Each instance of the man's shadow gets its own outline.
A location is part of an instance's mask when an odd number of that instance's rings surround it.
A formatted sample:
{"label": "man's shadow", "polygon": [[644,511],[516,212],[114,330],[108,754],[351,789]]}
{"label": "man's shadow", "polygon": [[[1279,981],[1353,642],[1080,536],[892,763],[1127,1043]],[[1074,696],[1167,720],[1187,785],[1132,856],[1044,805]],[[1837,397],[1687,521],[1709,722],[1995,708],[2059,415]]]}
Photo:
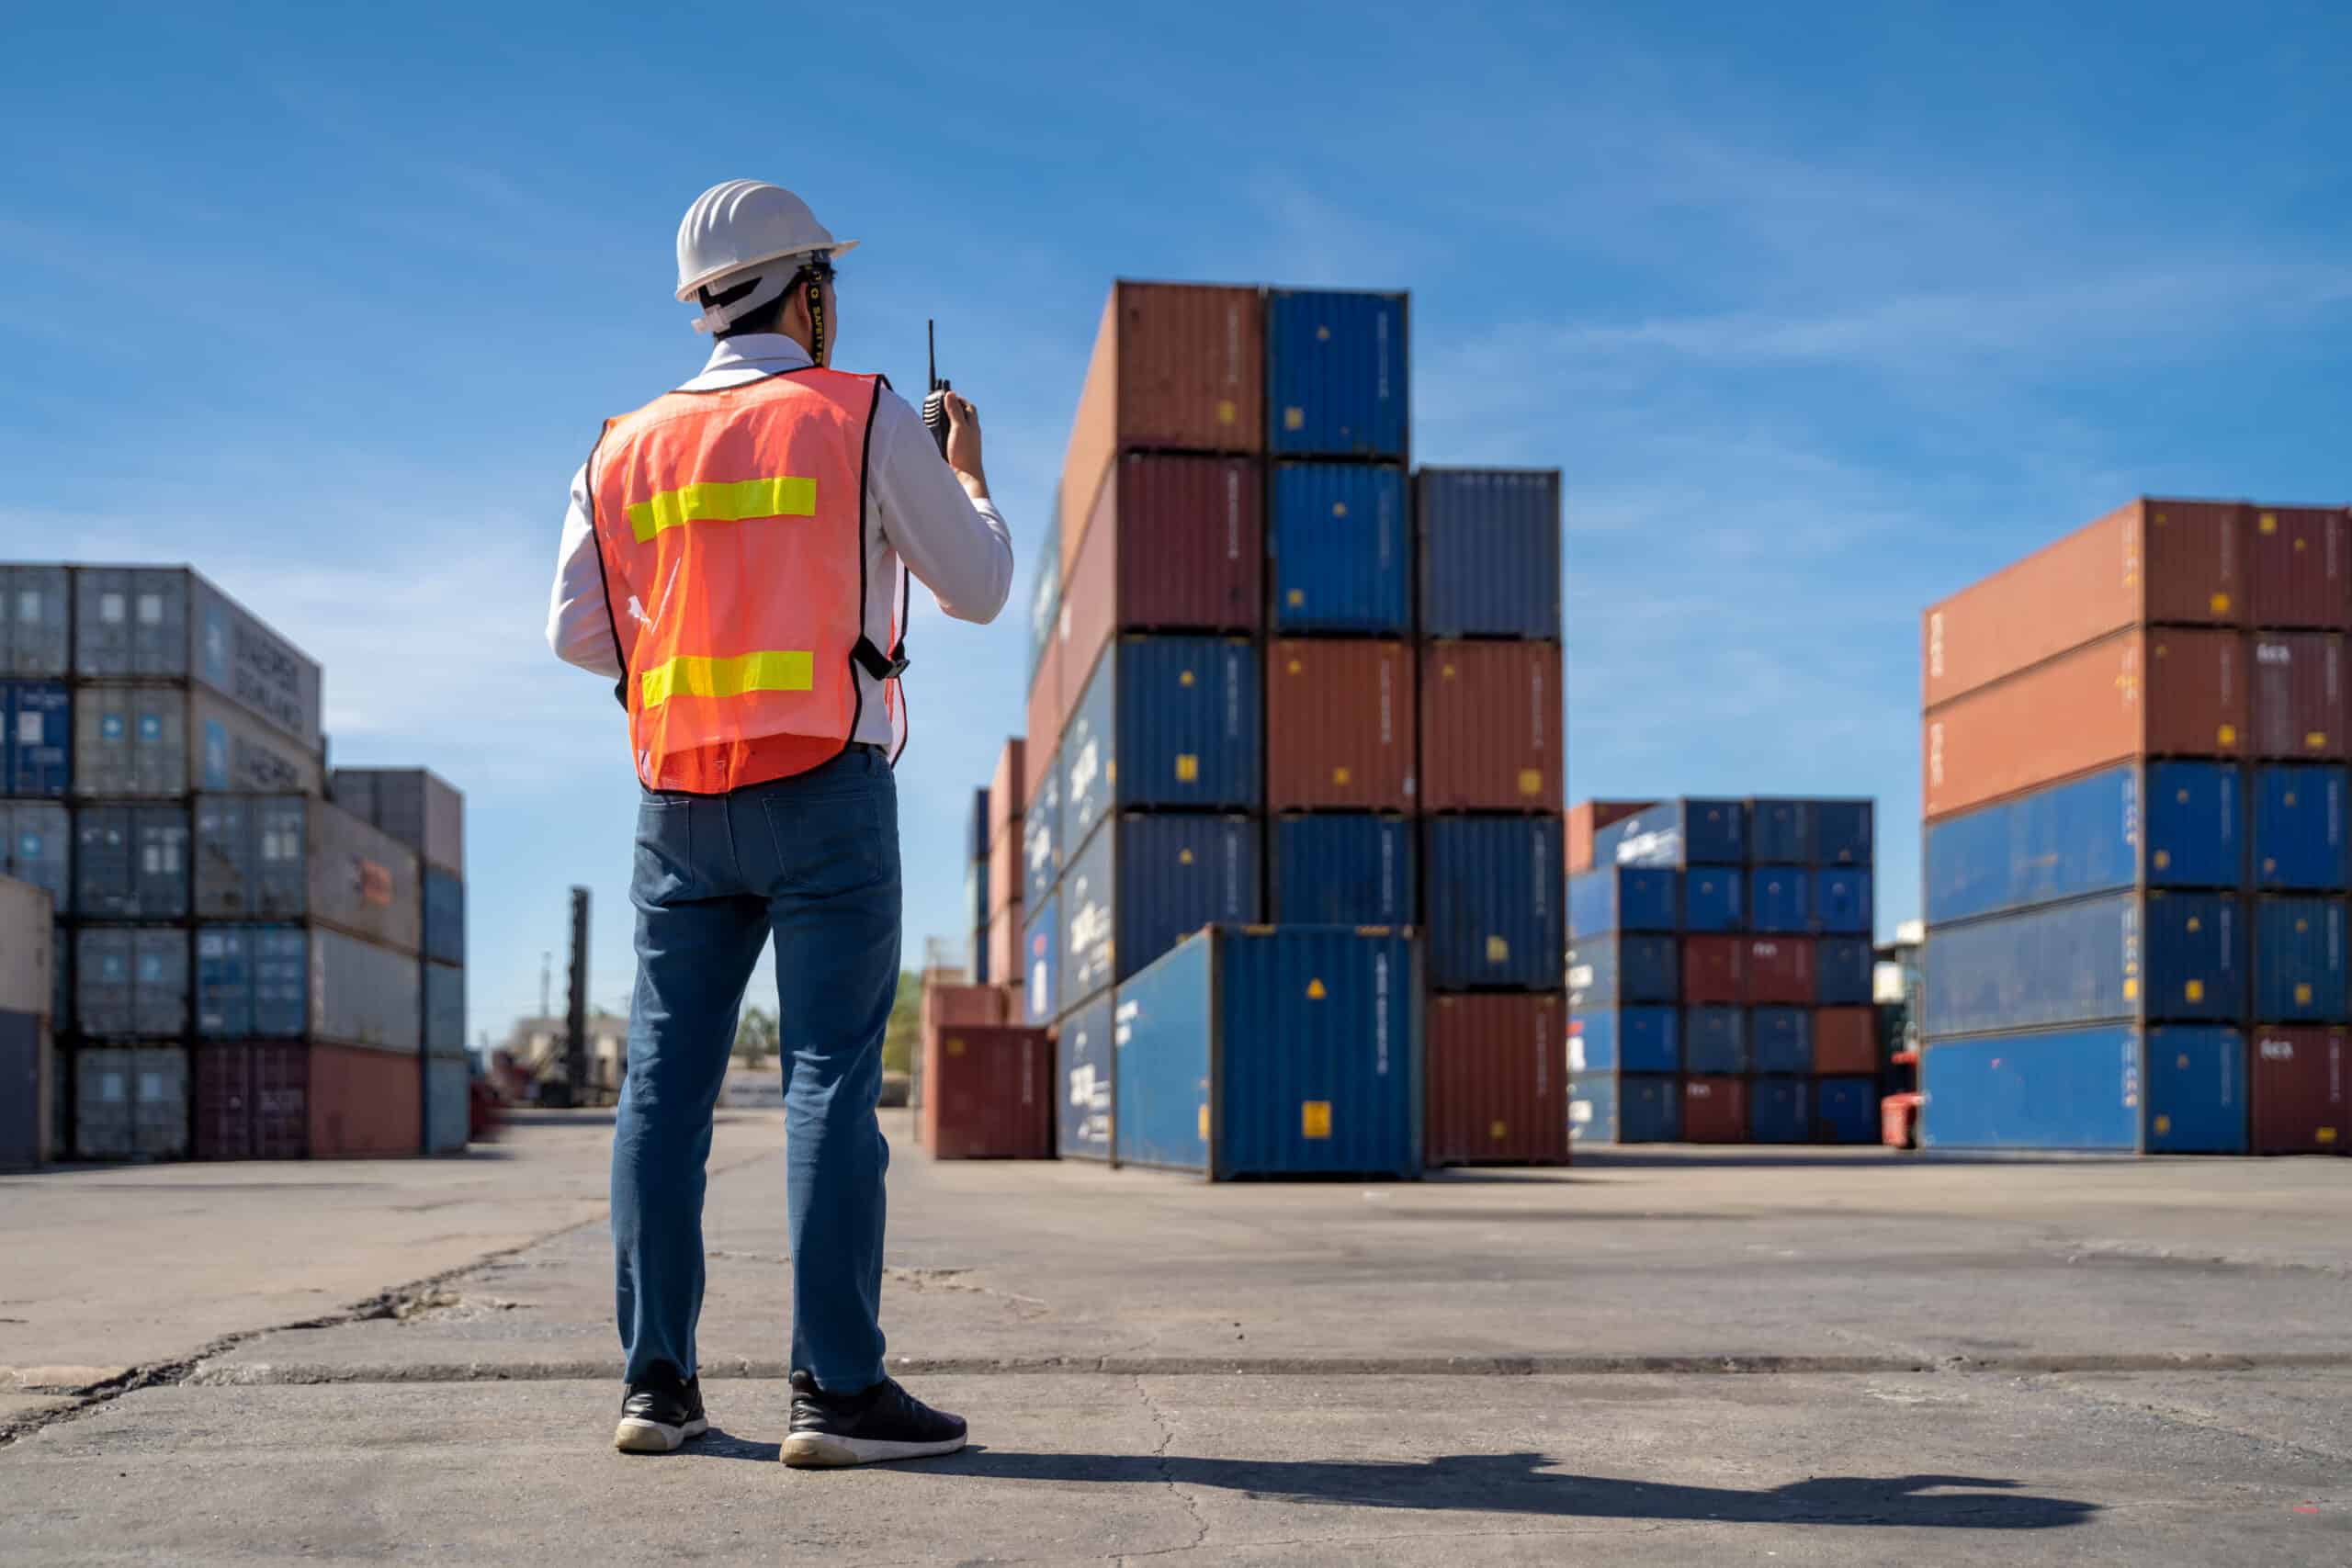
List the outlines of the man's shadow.
{"label": "man's shadow", "polygon": [[[2015,1481],[1932,1474],[1878,1477],[1818,1477],[1759,1491],[1574,1475],[1546,1470],[1550,1459],[1536,1452],[1450,1456],[1415,1462],[1226,1460],[1175,1456],[1028,1453],[976,1447],[946,1458],[919,1462],[923,1473],[1016,1481],[1204,1486],[1258,1497],[1316,1504],[1435,1511],[1501,1512],[1541,1517],[2011,1530],[2059,1529],[2086,1522],[2098,1511],[2095,1504],[2020,1492]],[[706,1457],[776,1461],[778,1444],[749,1442],[715,1427],[688,1451]]]}

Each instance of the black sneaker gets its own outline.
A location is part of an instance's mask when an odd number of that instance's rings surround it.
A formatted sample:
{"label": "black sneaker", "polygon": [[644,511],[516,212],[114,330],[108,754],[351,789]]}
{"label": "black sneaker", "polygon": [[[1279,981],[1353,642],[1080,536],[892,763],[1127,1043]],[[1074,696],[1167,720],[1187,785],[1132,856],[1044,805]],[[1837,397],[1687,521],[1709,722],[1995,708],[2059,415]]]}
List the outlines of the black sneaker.
{"label": "black sneaker", "polygon": [[616,1450],[633,1453],[666,1453],[677,1450],[687,1439],[703,1435],[708,1428],[697,1379],[681,1381],[673,1368],[658,1362],[644,1379],[628,1385],[614,1440]]}
{"label": "black sneaker", "polygon": [[780,1452],[785,1464],[797,1468],[835,1468],[954,1453],[967,1444],[967,1427],[963,1418],[933,1410],[910,1395],[889,1378],[854,1395],[824,1393],[807,1371],[794,1371],[790,1380],[793,1394],[790,1432]]}

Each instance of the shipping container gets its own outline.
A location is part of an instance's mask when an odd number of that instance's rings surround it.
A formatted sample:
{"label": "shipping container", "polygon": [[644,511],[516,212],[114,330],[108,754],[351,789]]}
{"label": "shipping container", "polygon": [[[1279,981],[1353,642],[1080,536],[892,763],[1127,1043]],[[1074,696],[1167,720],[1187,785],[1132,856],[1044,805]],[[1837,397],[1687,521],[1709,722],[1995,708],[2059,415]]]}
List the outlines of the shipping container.
{"label": "shipping container", "polygon": [[1816,856],[1813,803],[1808,800],[1771,797],[1751,799],[1747,804],[1749,858],[1757,865],[1811,866]]}
{"label": "shipping container", "polygon": [[470,1142],[471,1107],[470,1064],[463,1055],[430,1057],[423,1064],[424,1088],[422,1152],[434,1156],[464,1155]]}
{"label": "shipping container", "polygon": [[1794,1144],[1810,1142],[1814,1135],[1811,1084],[1803,1078],[1760,1078],[1748,1085],[1748,1141],[1758,1145]]}
{"label": "shipping container", "polygon": [[423,1140],[422,1115],[424,1099],[423,1057],[314,1043],[308,1052],[309,1150],[312,1158],[414,1156]]}
{"label": "shipping container", "polygon": [[1000,988],[1011,986],[1017,993],[1023,986],[1024,971],[1023,946],[1025,937],[1025,903],[1017,899],[995,910],[985,936],[987,970]]}
{"label": "shipping container", "polygon": [[2127,1024],[2108,1024],[1970,1041],[1931,1042],[1921,1054],[1919,1139],[1922,1148],[2169,1153],[2245,1153],[2247,1121],[2243,1079],[2244,1036],[2233,1027],[2177,1024],[2143,1031]]}
{"label": "shipping container", "polygon": [[1589,938],[1613,931],[1669,933],[1678,930],[1678,873],[1663,868],[1611,868],[1570,877],[1567,886],[1568,930],[1571,939]]}
{"label": "shipping container", "polygon": [[2252,626],[2262,628],[2304,628],[2341,631],[2352,623],[2352,592],[2347,592],[2346,513],[2342,508],[2254,507],[2248,542]]}
{"label": "shipping container", "polygon": [[1681,1069],[1680,1013],[1672,1005],[1598,1006],[1573,1011],[1568,1022],[1567,1056],[1569,1072],[1676,1073]]}
{"label": "shipping container", "polygon": [[1016,818],[1001,827],[998,837],[991,844],[988,863],[989,914],[990,919],[1009,905],[1022,902],[1026,893],[1025,846],[1023,842],[1024,819]]}
{"label": "shipping container", "polygon": [[1834,1144],[1873,1145],[1881,1142],[1880,1098],[1875,1078],[1864,1077],[1839,1077],[1816,1079],[1814,1085],[1814,1115],[1816,1136],[1823,1142]]}
{"label": "shipping container", "polygon": [[322,926],[311,930],[309,992],[311,1038],[318,1042],[413,1056],[421,1054],[423,1007],[421,966],[413,953],[397,952]]}
{"label": "shipping container", "polygon": [[1295,927],[1213,929],[1193,936],[1137,975],[1119,992],[1115,1137],[1119,1162],[1196,1171],[1215,1180],[1244,1177],[1336,1175],[1416,1177],[1422,1167],[1421,991],[1413,940],[1396,931]]}
{"label": "shipping container", "polygon": [[1361,813],[1286,814],[1273,820],[1269,873],[1272,919],[1278,924],[1412,925],[1419,908],[1415,824],[1401,815]]}
{"label": "shipping container", "polygon": [[2352,1021],[2352,995],[2347,995],[2346,905],[2339,897],[2269,897],[2256,899],[2253,919],[2253,1017],[2264,1023],[2333,1023]]}
{"label": "shipping container", "polygon": [[1623,1144],[1674,1143],[1681,1140],[1681,1092],[1678,1077],[1629,1074],[1591,1074],[1571,1079],[1569,1127],[1570,1143]]}
{"label": "shipping container", "polygon": [[[42,974],[36,1010],[0,1010],[0,1172],[31,1169],[48,1163],[57,1154],[52,1119],[57,1064],[51,1021],[48,974]],[[38,944],[40,956],[46,961],[50,945],[45,939]]]}
{"label": "shipping container", "polygon": [[1392,466],[1335,463],[1283,463],[1273,469],[1267,528],[1272,631],[1403,637],[1413,633],[1409,524],[1404,471]]}
{"label": "shipping container", "polygon": [[187,1032],[190,1008],[189,937],[186,929],[83,926],[75,932],[75,1027],[82,1037],[101,1039],[179,1038]]}
{"label": "shipping container", "polygon": [[100,1160],[168,1160],[187,1157],[189,1145],[189,1092],[187,1051],[180,1047],[107,1047],[85,1048],[73,1055],[73,1082],[74,1111],[74,1152],[79,1158]]}
{"label": "shipping container", "polygon": [[[1058,518],[1061,508],[1062,488],[1057,482],[1045,525],[1045,535],[1034,547],[1035,565],[1028,592],[1029,629],[1028,657],[1023,674],[1034,702],[1039,676],[1047,654],[1057,649],[1061,587],[1058,540]],[[1042,758],[1033,745],[1023,758],[1030,780]],[[1050,732],[1041,734],[1033,725],[1024,737],[1028,741],[1043,740],[1048,751],[1054,738]],[[1024,783],[1023,799],[1031,794],[1031,787]]]}
{"label": "shipping container", "polygon": [[1261,660],[1256,646],[1238,638],[1125,635],[1105,649],[1069,721],[1062,752],[1061,838],[1067,853],[1084,841],[1097,821],[1114,812],[1141,808],[1255,810],[1262,800]]}
{"label": "shipping container", "polygon": [[1057,1152],[1060,1157],[1108,1162],[1114,1156],[1114,993],[1104,993],[1065,1015],[1055,1034]]}
{"label": "shipping container", "polygon": [[71,670],[70,611],[71,592],[68,569],[62,566],[0,565],[0,677],[60,680]]}
{"label": "shipping container", "polygon": [[1268,290],[1265,308],[1267,449],[1282,456],[1408,457],[1408,297],[1402,293]]}
{"label": "shipping container", "polygon": [[1009,837],[1017,841],[1017,830],[1024,810],[1026,776],[1026,747],[1023,737],[1008,738],[1001,750],[989,786],[990,815],[988,842],[992,848]]}
{"label": "shipping container", "polygon": [[1103,310],[1066,452],[1057,505],[1059,564],[1065,580],[1070,576],[1099,489],[1118,451],[1134,448],[1250,455],[1264,450],[1264,334],[1262,300],[1256,288],[1123,281],[1114,282]]}
{"label": "shipping container", "polygon": [[1669,1004],[1678,998],[1678,953],[1675,939],[1666,935],[1611,934],[1579,942],[1566,951],[1566,975],[1572,1008],[1580,1013],[1589,1009],[1624,1005]]}
{"label": "shipping container", "polygon": [[2024,671],[1932,711],[1924,721],[1924,816],[1930,823],[1964,810],[2131,759],[2153,756],[2239,758],[2249,754],[2250,704],[2246,638],[2233,632],[2162,628],[2128,631]]}
{"label": "shipping container", "polygon": [[1648,802],[1587,800],[1569,808],[1566,815],[1566,872],[1576,875],[1594,867],[1595,837],[1600,830],[1649,807]]}
{"label": "shipping container", "polygon": [[2345,637],[2335,633],[2261,633],[2249,639],[2251,756],[2278,759],[2341,758],[2346,755],[2344,670]]}
{"label": "shipping container", "polygon": [[2248,793],[2252,803],[2253,886],[2260,891],[2333,891],[2352,886],[2352,861],[2346,850],[2346,769],[2334,765],[2273,763],[2256,768]]}
{"label": "shipping container", "polygon": [[66,807],[47,801],[0,802],[0,874],[47,890],[56,911],[71,911],[73,895],[71,820]]}
{"label": "shipping container", "polygon": [[1559,818],[1554,817],[1452,817],[1428,820],[1423,858],[1430,942],[1429,970],[1432,987],[1442,990],[1497,988],[1547,990],[1559,988],[1566,937]]}
{"label": "shipping container", "polygon": [[2137,886],[2233,890],[2245,885],[2245,795],[2238,767],[2232,763],[2172,761],[2120,766],[1935,822],[1925,830],[1925,918],[1929,928],[2063,900]]}
{"label": "shipping container", "polygon": [[1813,897],[1812,930],[1826,935],[1849,936],[1870,933],[1872,929],[1874,913],[1872,874],[1868,869],[1839,867],[1823,869],[1811,874]]}
{"label": "shipping container", "polygon": [[1572,1077],[1568,1090],[1567,1136],[1572,1145],[1578,1144],[1613,1144],[1619,1141],[1618,1109],[1618,1075],[1607,1071]]}
{"label": "shipping container", "polygon": [[2260,1029],[2256,1032],[2249,1066],[2252,1154],[2352,1154],[2352,1089],[2347,1089],[2346,1031],[2330,1025]]}
{"label": "shipping container", "polygon": [[1703,933],[1729,933],[1746,929],[1744,874],[1736,867],[1693,866],[1680,873],[1659,869],[1646,874],[1676,876],[1680,884],[1680,919],[1682,930]]}
{"label": "shipping container", "polygon": [[1748,929],[1760,933],[1783,934],[1805,934],[1813,930],[1811,873],[1796,866],[1763,866],[1749,872],[1747,899]]}
{"label": "shipping container", "polygon": [[1060,1014],[1058,981],[1061,946],[1057,898],[1052,895],[1034,901],[1023,938],[1023,959],[1022,976],[1023,1023],[1032,1027],[1046,1027]]}
{"label": "shipping container", "polygon": [[1732,1077],[1692,1077],[1683,1079],[1682,1134],[1684,1141],[1696,1144],[1737,1144],[1748,1142],[1748,1080]]}
{"label": "shipping container", "polygon": [[919,1032],[926,1035],[943,1027],[993,1028],[1012,1025],[1012,1003],[1003,987],[980,984],[941,984],[927,976],[922,988],[919,1006]]}
{"label": "shipping container", "polygon": [[[316,920],[413,954],[420,950],[425,915],[417,853],[382,830],[331,802],[297,796],[229,797],[198,795],[196,805],[195,906],[202,917]],[[439,950],[463,957],[462,886],[436,870],[435,909]]]}
{"label": "shipping container", "polygon": [[461,967],[427,961],[424,967],[424,1051],[430,1055],[452,1056],[464,1055],[466,1048],[466,971]]}
{"label": "shipping container", "polygon": [[1428,1165],[1556,1165],[1568,1160],[1566,1082],[1561,1047],[1565,1012],[1559,994],[1532,994],[1431,997],[1426,1025],[1426,1115],[1424,1155]]}
{"label": "shipping container", "polygon": [[294,741],[215,696],[182,686],[87,685],[78,688],[74,698],[73,794],[87,798],[169,797],[201,790],[319,794],[322,777],[318,758]]}
{"label": "shipping container", "polygon": [[333,796],[345,810],[386,832],[398,842],[415,852],[424,863],[461,880],[464,870],[464,805],[462,793],[427,769],[336,769],[333,777]]}
{"label": "shipping container", "polygon": [[974,931],[969,945],[971,972],[976,982],[984,985],[992,985],[999,978],[990,967],[987,929],[983,926]]}
{"label": "shipping container", "polygon": [[1196,930],[1212,923],[1251,924],[1261,919],[1262,853],[1259,824],[1248,816],[1154,815],[1128,813],[1102,824],[1071,861],[1057,895],[1062,941],[1057,1011],[1069,1010],[1134,974]]}
{"label": "shipping container", "polygon": [[1737,866],[1748,862],[1746,804],[1737,800],[1685,798],[1663,802],[1625,815],[1595,832],[1593,858],[1596,864],[1685,867],[1695,865]]}
{"label": "shipping container", "polygon": [[1556,469],[1421,468],[1414,475],[1414,524],[1418,545],[1418,597],[1419,634],[1426,637],[1499,637],[1554,640],[1563,636],[1561,472]]}
{"label": "shipping container", "polygon": [[942,1026],[925,1038],[921,1141],[935,1159],[1003,1158],[1043,1159],[1054,1156],[1056,1139],[1054,1110],[1055,1055],[1045,1029],[1022,1027],[984,1029]]}
{"label": "shipping container", "polygon": [[2223,1021],[2245,1018],[2249,1002],[2245,910],[2238,897],[2218,894],[2126,892],[2007,915],[1939,931],[1925,950],[1924,1031],[1931,1040],[2006,1031],[2042,1030],[2103,1021]]}
{"label": "shipping container", "polygon": [[989,863],[985,858],[967,863],[964,882],[964,927],[984,933],[990,897]]}
{"label": "shipping container", "polygon": [[54,970],[53,943],[58,940],[54,907],[47,890],[27,882],[0,876],[0,1011],[43,1017],[50,1016]]}
{"label": "shipping container", "polygon": [[1825,1006],[1814,1012],[1812,1024],[1813,1044],[1811,1069],[1816,1075],[1875,1075],[1881,1068],[1876,1010],[1869,1006]]}
{"label": "shipping container", "polygon": [[1874,998],[1875,953],[1869,938],[1822,938],[1815,944],[1815,1001],[1824,1006],[1869,1006]]}
{"label": "shipping container", "polygon": [[1091,671],[1103,645],[1118,631],[1255,633],[1264,624],[1264,486],[1257,459],[1132,452],[1121,457],[1102,485],[1064,594],[1057,632],[1065,671]]}
{"label": "shipping container", "polygon": [[309,1154],[308,1071],[310,1048],[300,1043],[233,1043],[198,1045],[191,1054],[194,1086],[193,1154],[200,1160],[299,1159]]}
{"label": "shipping container", "polygon": [[465,891],[464,883],[454,874],[428,864],[422,873],[422,947],[424,956],[438,963],[462,965],[466,960]]}
{"label": "shipping container", "polygon": [[1744,984],[1744,999],[1752,1004],[1809,1006],[1817,1002],[1814,961],[1815,942],[1802,937],[1758,936],[1740,939],[1736,968]]}
{"label": "shipping container", "polygon": [[1680,999],[1689,1006],[1741,1005],[1747,998],[1745,973],[1747,939],[1741,936],[1694,935],[1683,938],[1680,944]]}
{"label": "shipping container", "polygon": [[1046,772],[1028,795],[1029,807],[1021,823],[1023,868],[1022,898],[1034,911],[1050,894],[1059,879],[1063,865],[1060,812],[1061,790],[1059,770],[1049,755]]}
{"label": "shipping container", "polygon": [[989,789],[983,787],[975,789],[967,830],[966,858],[967,862],[984,863],[987,857],[989,841],[988,835],[990,814]]}
{"label": "shipping container", "polygon": [[1874,860],[1874,803],[1867,799],[1824,799],[1812,802],[1815,864],[1821,867],[1846,866],[1871,867]]}
{"label": "shipping container", "polygon": [[75,672],[85,680],[194,680],[292,739],[314,759],[322,750],[320,667],[198,575],[183,568],[75,568]]}
{"label": "shipping container", "polygon": [[75,812],[74,892],[73,913],[80,918],[119,920],[185,919],[190,912],[191,885],[189,812],[180,806],[87,806]]}
{"label": "shipping container", "polygon": [[72,700],[70,689],[60,681],[0,681],[0,794],[21,798],[57,798],[68,795],[71,786]]}
{"label": "shipping container", "polygon": [[1052,624],[1047,630],[1046,651],[1033,672],[1025,708],[1024,731],[1028,742],[1024,756],[1025,778],[1023,795],[1028,806],[1023,821],[1036,818],[1046,780],[1058,760],[1059,739],[1069,711],[1067,705],[1080,689],[1084,671],[1069,672],[1066,680],[1058,634],[1061,609],[1058,601],[1052,606]]}
{"label": "shipping container", "polygon": [[1404,642],[1279,639],[1269,645],[1266,664],[1266,801],[1270,810],[1412,810],[1416,805],[1416,661],[1412,645]]}
{"label": "shipping container", "polygon": [[1682,1016],[1682,1070],[1696,1074],[1737,1075],[1751,1071],[1748,1010],[1736,1006],[1710,1005],[1687,1008]]}
{"label": "shipping container", "polygon": [[1803,1007],[1766,1006],[1753,1009],[1750,1014],[1749,1070],[1758,1075],[1807,1075],[1814,1069],[1813,1010]]}
{"label": "shipping container", "polygon": [[2245,508],[2235,503],[2143,500],[2119,510],[1928,609],[1923,615],[1923,707],[1930,711],[1963,694],[2123,630],[2149,624],[2230,626],[2245,626],[2249,595],[2245,548]]}
{"label": "shipping container", "polygon": [[[1559,811],[1564,791],[1565,731],[1561,649],[1557,645],[1526,642],[1435,642],[1424,648],[1420,673],[1420,733],[1424,762],[1420,780],[1425,811]],[[1630,861],[1612,856],[1612,863],[1672,863]]]}
{"label": "shipping container", "polygon": [[198,926],[194,937],[196,976],[196,1032],[206,1040],[297,1040],[309,1029],[310,938],[303,927],[288,925],[206,925]]}

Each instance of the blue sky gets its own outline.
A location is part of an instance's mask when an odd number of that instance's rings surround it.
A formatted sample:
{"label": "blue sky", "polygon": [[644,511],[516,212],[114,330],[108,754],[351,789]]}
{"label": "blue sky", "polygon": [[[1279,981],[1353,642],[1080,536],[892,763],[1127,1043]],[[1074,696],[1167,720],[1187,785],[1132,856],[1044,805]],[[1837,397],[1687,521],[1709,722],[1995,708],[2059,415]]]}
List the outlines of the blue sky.
{"label": "blue sky", "polygon": [[1917,910],[1917,611],[1928,602],[2140,491],[2352,500],[2352,17],[2328,5],[1692,5],[1439,11],[1400,6],[975,7],[51,7],[10,19],[0,80],[1,557],[189,559],[324,660],[335,758],[433,765],[469,795],[474,1029],[537,1006],[540,953],[560,945],[570,884],[595,890],[594,998],[626,997],[631,781],[607,691],[548,657],[540,633],[564,487],[601,421],[692,373],[704,350],[670,293],[676,219],[707,184],[743,175],[791,185],[861,251],[844,264],[841,362],[921,387],[923,317],[939,317],[946,367],[984,409],[992,478],[1023,555],[1014,610],[988,629],[917,615],[914,748],[901,773],[910,941],[956,931],[967,795],[1021,718],[1025,584],[1104,288],[1115,275],[1411,288],[1417,453],[1430,461],[1557,465],[1566,471],[1571,795],[1857,792],[1882,801],[1883,928]]}

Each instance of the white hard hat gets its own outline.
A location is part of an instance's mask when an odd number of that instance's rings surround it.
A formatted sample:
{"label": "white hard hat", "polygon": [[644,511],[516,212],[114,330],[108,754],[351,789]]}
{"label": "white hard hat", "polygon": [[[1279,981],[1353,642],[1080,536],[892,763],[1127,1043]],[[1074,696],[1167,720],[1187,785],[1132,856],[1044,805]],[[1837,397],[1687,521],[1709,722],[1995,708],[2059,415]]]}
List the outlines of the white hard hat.
{"label": "white hard hat", "polygon": [[[694,300],[707,287],[714,292],[760,276],[778,261],[836,256],[853,249],[857,242],[837,242],[803,200],[789,191],[770,183],[739,179],[714,186],[695,200],[680,225],[676,243],[678,272],[676,297],[682,302]],[[796,267],[785,272],[775,287],[730,302],[725,310],[708,302],[696,330],[718,330],[730,314],[739,314],[780,295]]]}

